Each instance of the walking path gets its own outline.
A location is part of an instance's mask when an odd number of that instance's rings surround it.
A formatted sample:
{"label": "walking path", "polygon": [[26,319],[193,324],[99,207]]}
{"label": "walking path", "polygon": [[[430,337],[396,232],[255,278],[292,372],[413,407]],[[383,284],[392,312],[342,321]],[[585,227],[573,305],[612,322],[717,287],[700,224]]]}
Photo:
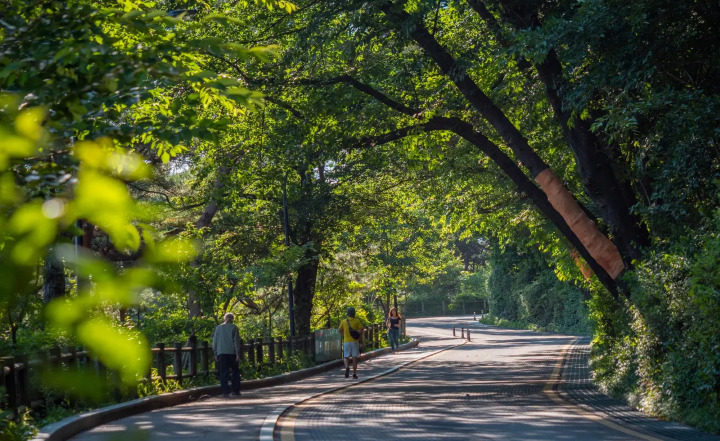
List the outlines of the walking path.
{"label": "walking path", "polygon": [[[344,370],[337,369],[296,383],[246,392],[238,399],[217,398],[150,412],[102,426],[72,439],[85,441],[107,441],[112,439],[165,440],[338,440],[418,439],[459,440],[469,439],[558,440],[691,440],[718,439],[680,425],[657,421],[600,394],[590,383],[587,365],[587,341],[570,336],[534,333],[470,325],[469,317],[442,317],[408,321],[408,334],[419,337],[421,346],[398,355],[387,355],[359,365],[357,381],[344,378]],[[451,326],[473,326],[472,342],[466,344],[451,335]],[[387,371],[405,365],[394,373]]]}

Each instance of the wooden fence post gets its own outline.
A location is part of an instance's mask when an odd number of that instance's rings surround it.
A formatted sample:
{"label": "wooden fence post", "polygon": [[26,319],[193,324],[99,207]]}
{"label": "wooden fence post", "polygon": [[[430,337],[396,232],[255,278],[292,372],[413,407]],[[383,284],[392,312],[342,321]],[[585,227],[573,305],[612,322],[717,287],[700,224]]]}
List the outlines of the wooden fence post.
{"label": "wooden fence post", "polygon": [[255,363],[255,355],[254,344],[253,339],[249,339],[247,343],[247,347],[248,363],[252,365],[256,364]]}
{"label": "wooden fence post", "polygon": [[[0,390],[5,391],[6,391],[5,386],[6,381],[6,377],[4,367],[4,362],[1,358],[0,361],[0,369],[2,369],[2,371],[0,371]],[[5,408],[6,398],[4,394],[0,396],[0,407]]]}
{"label": "wooden fence post", "polygon": [[269,363],[272,367],[276,364],[275,349],[275,342],[274,337],[270,336],[268,344],[268,355]]}
{"label": "wooden fence post", "polygon": [[189,358],[189,377],[193,378],[197,376],[197,337],[194,335],[189,338],[189,345],[190,349]]}
{"label": "wooden fence post", "polygon": [[201,354],[200,352],[201,372],[205,375],[210,375],[209,362],[209,344],[207,341],[203,341],[201,345]]}
{"label": "wooden fence post", "polygon": [[72,371],[77,371],[79,366],[78,363],[77,347],[70,347],[69,346],[68,351],[70,354],[70,359],[68,363],[68,365]]}
{"label": "wooden fence post", "polygon": [[62,361],[61,358],[61,350],[58,346],[54,347],[49,350],[50,358],[50,364],[51,366],[56,367],[60,366]]}
{"label": "wooden fence post", "polygon": [[183,344],[180,342],[175,342],[174,345],[175,352],[174,353],[174,361],[173,366],[175,373],[176,379],[182,388],[183,371],[182,360],[182,350]]}
{"label": "wooden fence post", "polygon": [[256,358],[257,364],[259,365],[263,364],[264,360],[263,349],[263,339],[260,337],[256,339],[256,353],[257,351]]}
{"label": "wooden fence post", "polygon": [[313,331],[310,336],[310,343],[311,355],[313,362],[315,362],[316,356],[316,349],[315,334]]}
{"label": "wooden fence post", "polygon": [[2,359],[4,368],[8,368],[9,371],[5,380],[5,384],[8,406],[8,410],[13,411],[13,418],[18,419],[18,413],[17,390],[16,386],[15,363],[15,357],[3,357]]}
{"label": "wooden fence post", "polygon": [[282,337],[277,337],[277,359],[279,360],[283,360],[283,341]]}
{"label": "wooden fence post", "polygon": [[97,377],[98,375],[99,380],[103,393],[107,392],[107,369],[105,365],[96,357],[94,357],[94,364]]}
{"label": "wooden fence post", "polygon": [[244,345],[244,341],[243,339],[239,339],[240,355],[240,359],[239,363],[243,363],[245,359],[246,353],[245,355]]}
{"label": "wooden fence post", "polygon": [[26,405],[29,410],[31,402],[30,397],[30,383],[29,372],[28,355],[19,355],[16,357],[17,363],[22,364],[21,370],[17,372],[19,389],[18,398],[18,405]]}
{"label": "wooden fence post", "polygon": [[42,369],[46,368],[47,362],[47,352],[43,350],[39,351],[36,351],[35,355],[35,359],[40,361],[39,367]]}
{"label": "wooden fence post", "polygon": [[166,371],[165,348],[165,343],[159,343],[155,346],[160,350],[157,354],[157,360],[156,362],[158,374],[164,384],[166,381]]}
{"label": "wooden fence post", "polygon": [[370,349],[371,350],[373,349],[374,343],[374,334],[375,328],[374,330],[374,325],[370,325],[367,330],[367,340],[364,345],[365,347]]}
{"label": "wooden fence post", "polygon": [[[83,372],[87,372],[88,368],[88,362],[89,358],[87,354],[83,354],[85,355],[81,355],[78,357],[79,365]],[[77,346],[77,350],[80,354],[86,352],[84,347],[82,346]]]}
{"label": "wooden fence post", "polygon": [[150,363],[147,370],[145,374],[145,378],[147,381],[146,383],[149,387],[152,383],[152,366],[153,368],[152,351],[151,354],[151,358]]}
{"label": "wooden fence post", "polygon": [[111,370],[110,373],[111,383],[112,387],[111,394],[114,401],[118,403],[122,401],[122,393],[120,389],[121,381],[119,372],[115,370]]}

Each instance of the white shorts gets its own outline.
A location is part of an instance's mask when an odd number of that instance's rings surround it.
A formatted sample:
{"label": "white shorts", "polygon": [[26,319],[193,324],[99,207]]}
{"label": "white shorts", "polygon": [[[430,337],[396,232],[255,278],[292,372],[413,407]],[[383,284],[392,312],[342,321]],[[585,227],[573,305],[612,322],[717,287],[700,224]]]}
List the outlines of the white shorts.
{"label": "white shorts", "polygon": [[359,355],[359,343],[357,342],[347,342],[343,344],[343,353],[345,358],[354,357],[358,357]]}

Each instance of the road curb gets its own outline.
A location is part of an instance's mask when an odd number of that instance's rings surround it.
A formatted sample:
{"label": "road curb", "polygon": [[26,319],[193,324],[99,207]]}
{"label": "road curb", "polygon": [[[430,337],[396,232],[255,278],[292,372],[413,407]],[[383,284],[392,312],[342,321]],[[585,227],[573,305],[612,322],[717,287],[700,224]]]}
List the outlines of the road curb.
{"label": "road curb", "polygon": [[544,386],[543,391],[552,401],[570,411],[584,418],[595,422],[616,431],[644,441],[663,441],[663,438],[661,438],[647,434],[624,425],[605,414],[599,411],[585,409],[579,405],[569,400],[558,391],[558,387],[563,381],[564,368],[567,360],[569,351],[581,338],[575,338],[562,349],[556,362],[550,377]]}
{"label": "road curb", "polygon": [[[45,426],[31,441],[64,441],[80,433],[113,421],[146,412],[187,403],[204,395],[217,395],[221,393],[219,385],[200,387],[159,395],[142,398],[98,409],[73,416]],[[307,378],[343,365],[342,358],[309,368],[262,379],[242,381],[242,390],[244,391],[276,386]],[[381,348],[361,355],[358,360],[365,361],[391,352],[391,348]],[[401,350],[413,348],[418,345],[418,339],[413,340],[400,346]]]}

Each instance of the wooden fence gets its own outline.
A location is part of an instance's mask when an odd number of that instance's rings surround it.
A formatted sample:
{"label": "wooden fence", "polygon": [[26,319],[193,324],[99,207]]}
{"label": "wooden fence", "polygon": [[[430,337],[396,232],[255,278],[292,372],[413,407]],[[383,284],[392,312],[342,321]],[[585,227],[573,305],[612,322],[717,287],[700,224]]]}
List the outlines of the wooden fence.
{"label": "wooden fence", "polygon": [[[109,384],[114,401],[121,401],[125,398],[136,398],[137,388],[131,388],[125,396],[121,393],[117,374],[108,370],[96,357],[81,347],[63,349],[56,347],[48,351],[39,351],[31,361],[27,355],[0,358],[4,370],[0,378],[0,386],[4,391],[4,396],[0,397],[0,409],[11,412],[16,415],[28,408],[35,409],[46,403],[40,396],[40,390],[31,390],[31,383],[36,385],[35,378],[41,369],[58,369],[81,372],[85,375],[96,375],[104,384]],[[206,341],[198,343],[196,337],[190,337],[188,347],[178,342],[168,345],[159,342],[152,350],[152,365],[144,378],[138,379],[138,383],[173,380],[179,382],[199,376],[208,376],[216,373],[214,356],[211,345]],[[259,338],[241,341],[241,363],[246,362],[253,366],[262,365],[273,366],[284,361],[289,353],[315,358],[315,334],[292,339],[274,338]],[[381,335],[385,330],[385,324],[371,324],[366,327],[364,351],[381,348]],[[157,369],[157,375],[152,376],[152,368]],[[404,319],[401,333],[405,335]],[[172,365],[172,373],[168,375],[168,369]]]}
{"label": "wooden fence", "polygon": [[451,304],[444,301],[417,301],[409,302],[401,307],[402,315],[406,317],[427,317],[451,315],[470,315],[474,313],[481,314],[488,311],[489,305],[487,299],[479,299],[475,301],[460,301]]}

